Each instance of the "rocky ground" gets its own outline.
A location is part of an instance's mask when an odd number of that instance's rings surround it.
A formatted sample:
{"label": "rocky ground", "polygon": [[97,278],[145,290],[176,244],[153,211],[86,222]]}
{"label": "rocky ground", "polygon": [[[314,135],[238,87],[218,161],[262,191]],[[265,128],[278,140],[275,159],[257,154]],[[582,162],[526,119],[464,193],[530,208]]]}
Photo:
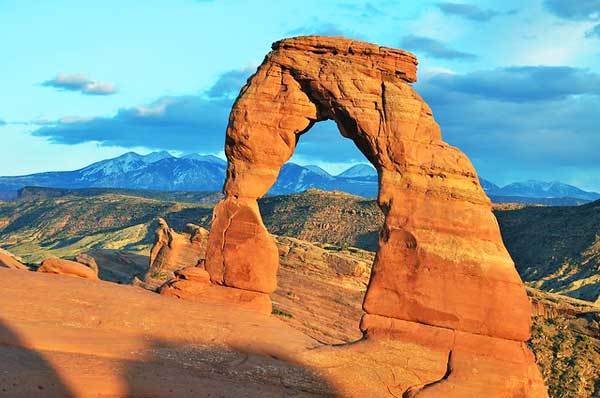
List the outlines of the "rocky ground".
{"label": "rocky ground", "polygon": [[[128,212],[123,202],[139,199],[107,197],[94,201],[97,207],[90,212],[83,211],[88,203],[73,197],[55,199],[39,209],[32,204],[8,204],[1,211],[7,221],[2,237],[11,237],[20,244],[13,246],[22,250],[35,246],[37,251],[27,262],[34,265],[36,259],[51,255],[73,256],[80,252],[88,252],[98,262],[100,279],[130,285],[136,276],[142,278],[149,265],[148,255],[157,222],[144,213],[155,205],[180,232],[190,220],[202,220],[210,211],[205,206],[173,203],[165,204],[144,198],[139,206]],[[283,236],[277,238],[281,264],[278,289],[273,296],[273,315],[314,344],[342,344],[354,341],[362,337],[357,325],[363,313],[361,306],[374,253],[350,246],[345,240],[339,245],[307,241]],[[599,393],[600,345],[599,308],[590,303],[529,288],[529,294],[536,306],[530,345],[553,397],[594,397]],[[267,222],[281,216],[284,209],[292,214],[300,209],[308,215],[314,206],[318,217],[309,222],[282,227],[282,231],[291,233],[309,231],[310,237],[319,239],[332,230],[331,237],[342,236],[347,229],[339,225],[342,218],[352,219],[354,207],[361,200],[351,201],[356,197],[344,197],[346,206],[335,207],[336,195],[328,195],[335,210],[345,209],[327,223],[314,220],[326,220],[326,213],[319,208],[320,192],[309,192],[310,201],[303,202],[301,196],[293,201],[263,204]],[[114,212],[111,219],[122,223],[113,228],[104,218],[114,209],[123,209],[123,213]],[[131,222],[144,230],[144,234],[123,233],[131,227]],[[73,223],[64,228],[49,223],[50,217],[58,217],[59,224]],[[351,231],[364,231],[367,224],[357,224]],[[9,206],[20,206],[18,212],[8,212]],[[29,232],[31,238],[25,242],[20,238]],[[377,215],[369,211],[359,214],[368,220],[368,214]],[[72,234],[76,238],[66,239],[67,234]],[[115,236],[126,237],[115,241]],[[85,298],[74,298],[75,303]],[[80,244],[82,240],[93,244]],[[27,252],[18,251],[21,256]]]}
{"label": "rocky ground", "polygon": [[[358,327],[363,312],[361,306],[368,279],[369,269],[374,253],[352,248],[341,248],[337,246],[311,243],[293,238],[277,237],[281,263],[279,275],[279,287],[273,296],[273,313],[275,317],[316,344],[343,344],[358,340],[363,336]],[[549,294],[530,288],[528,292],[534,303],[534,317],[530,346],[536,354],[538,364],[550,389],[551,397],[594,397],[600,390],[600,375],[598,371],[600,362],[600,308],[589,303],[557,295]],[[101,275],[118,282],[133,280],[134,276],[142,274],[148,268],[148,258],[117,251],[98,250],[91,253],[97,257]]]}

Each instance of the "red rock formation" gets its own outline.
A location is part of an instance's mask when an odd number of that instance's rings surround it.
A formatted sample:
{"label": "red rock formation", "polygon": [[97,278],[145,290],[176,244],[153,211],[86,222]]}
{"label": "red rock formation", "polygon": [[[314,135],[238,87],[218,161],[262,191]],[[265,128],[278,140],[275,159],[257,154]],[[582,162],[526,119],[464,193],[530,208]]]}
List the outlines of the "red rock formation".
{"label": "red rock formation", "polygon": [[20,259],[7,251],[0,248],[0,267],[5,268],[23,270],[28,270],[28,267],[21,262]]}
{"label": "red rock formation", "polygon": [[83,278],[97,280],[98,276],[97,270],[91,268],[84,264],[78,262],[56,258],[50,258],[43,261],[37,271],[37,272],[71,276]]}
{"label": "red rock formation", "polygon": [[211,304],[223,304],[230,305],[232,303],[241,308],[258,312],[267,315],[271,314],[272,307],[270,299],[267,294],[222,286],[211,283],[209,274],[204,268],[197,266],[192,266],[175,272],[175,278],[164,284],[159,290],[160,294],[187,300]]}
{"label": "red rock formation", "polygon": [[81,253],[83,254],[77,254],[73,260],[73,261],[77,262],[86,266],[98,273],[99,269],[96,261],[95,258],[88,254]]}
{"label": "red rock formation", "polygon": [[[385,215],[378,251],[364,305],[367,314],[361,326],[367,336],[398,339],[416,324],[423,325],[422,332],[435,337],[440,330],[452,333],[444,349],[454,359],[443,368],[451,372],[433,386],[429,384],[401,393],[423,396],[463,397],[468,396],[545,397],[543,384],[524,341],[528,339],[531,309],[523,285],[503,244],[497,222],[491,211],[491,204],[480,185],[474,168],[463,153],[444,142],[431,110],[409,84],[416,80],[416,59],[411,53],[344,39],[311,36],[280,40],[242,90],[231,111],[225,148],[229,164],[224,190],[225,198],[215,207],[207,251],[206,267],[213,283],[249,291],[269,293],[276,289],[277,247],[262,222],[256,200],[265,194],[275,181],[281,167],[291,156],[300,137],[317,122],[330,119],[335,121],[342,135],[352,140],[378,171],[380,187],[378,202]],[[474,364],[482,365],[478,379],[490,378],[492,391],[484,392],[483,384],[473,379]],[[523,355],[508,361],[518,351]]]}
{"label": "red rock formation", "polygon": [[183,233],[179,233],[170,228],[164,219],[159,218],[159,226],[155,234],[155,242],[150,254],[150,264],[149,269],[144,278],[145,283],[150,283],[154,280],[164,281],[164,280],[172,277],[174,271],[187,267],[196,265],[205,258],[206,246],[208,231],[201,227],[191,224],[186,225],[187,232]]}

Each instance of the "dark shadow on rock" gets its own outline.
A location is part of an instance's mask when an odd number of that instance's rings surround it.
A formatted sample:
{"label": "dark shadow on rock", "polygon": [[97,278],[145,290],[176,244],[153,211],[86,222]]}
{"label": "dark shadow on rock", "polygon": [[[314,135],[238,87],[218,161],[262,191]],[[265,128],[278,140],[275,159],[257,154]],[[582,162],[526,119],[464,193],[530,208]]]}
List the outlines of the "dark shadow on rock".
{"label": "dark shadow on rock", "polygon": [[135,276],[143,275],[147,270],[149,266],[149,261],[148,256],[142,255],[120,250],[104,249],[96,249],[88,252],[97,262],[99,270],[99,278],[102,280],[122,284],[131,284]]}
{"label": "dark shadow on rock", "polygon": [[379,231],[372,231],[365,233],[359,234],[356,238],[354,245],[356,247],[365,250],[376,252],[378,247]]}
{"label": "dark shadow on rock", "polygon": [[266,353],[252,352],[250,347],[233,347],[185,344],[154,340],[146,352],[148,356],[147,360],[128,362],[125,366],[126,370],[123,376],[129,388],[128,397],[234,397],[238,398],[247,397],[323,397],[338,396],[335,387],[312,370]]}
{"label": "dark shadow on rock", "polygon": [[76,396],[68,388],[48,361],[44,359],[42,354],[33,350],[25,348],[22,339],[0,318],[0,397],[56,397],[67,398]]}

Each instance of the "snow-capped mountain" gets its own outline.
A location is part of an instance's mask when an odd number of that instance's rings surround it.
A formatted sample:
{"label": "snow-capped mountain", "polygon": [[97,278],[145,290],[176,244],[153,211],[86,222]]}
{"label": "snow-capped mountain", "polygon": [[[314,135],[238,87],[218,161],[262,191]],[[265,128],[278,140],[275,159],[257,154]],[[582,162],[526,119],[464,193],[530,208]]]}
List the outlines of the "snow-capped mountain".
{"label": "snow-capped mountain", "polygon": [[118,157],[97,162],[78,170],[63,172],[48,172],[16,177],[0,177],[0,191],[7,192],[15,192],[26,186],[36,186],[56,188],[118,188],[164,190],[215,191],[221,190],[226,172],[226,161],[214,156],[190,155],[180,158],[175,157],[167,152],[154,152],[144,156],[133,152],[129,152]]}
{"label": "snow-capped mountain", "polygon": [[503,195],[516,195],[532,197],[547,198],[570,197],[588,200],[595,200],[600,198],[600,194],[593,192],[588,192],[580,189],[574,186],[555,181],[551,182],[547,182],[532,180],[513,183],[500,188]]}
{"label": "snow-capped mountain", "polygon": [[309,170],[314,173],[318,174],[329,179],[333,179],[334,177],[326,171],[320,167],[316,165],[307,165],[302,167]]}
{"label": "snow-capped mountain", "polygon": [[511,198],[516,198],[553,199],[566,198],[575,199],[581,201],[594,201],[600,199],[600,194],[595,192],[588,192],[574,186],[556,181],[552,182],[546,182],[534,180],[530,180],[523,182],[517,182],[501,187],[485,179],[480,179],[480,183],[486,192],[492,199],[500,197]]}
{"label": "snow-capped mountain", "polygon": [[482,187],[487,194],[490,195],[494,194],[496,191],[500,189],[500,187],[494,183],[488,180],[481,178],[479,180]]}
{"label": "snow-capped mountain", "polygon": [[377,177],[377,172],[373,166],[365,164],[358,164],[351,167],[345,171],[339,174],[338,177],[349,178],[374,177]]}
{"label": "snow-capped mountain", "polygon": [[[168,191],[221,191],[226,174],[227,162],[223,159],[212,155],[190,154],[180,157],[176,157],[167,152],[155,152],[145,155],[129,152],[118,157],[97,162],[78,170],[62,172],[48,172],[16,177],[0,177],[0,199],[10,199],[16,197],[18,190],[26,186],[75,189],[80,188],[113,188],[144,189]],[[271,195],[295,193],[312,188],[342,191],[370,198],[376,197],[378,190],[378,179],[376,170],[370,165],[364,164],[355,165],[337,176],[332,175],[316,165],[302,166],[292,163],[287,163],[282,167],[278,179],[269,192]],[[586,192],[576,187],[558,182],[550,182],[530,181],[511,184],[501,187],[485,179],[480,179],[482,186],[493,201],[502,202],[508,201],[517,202],[553,204],[576,204],[600,199],[600,194],[593,192]]]}

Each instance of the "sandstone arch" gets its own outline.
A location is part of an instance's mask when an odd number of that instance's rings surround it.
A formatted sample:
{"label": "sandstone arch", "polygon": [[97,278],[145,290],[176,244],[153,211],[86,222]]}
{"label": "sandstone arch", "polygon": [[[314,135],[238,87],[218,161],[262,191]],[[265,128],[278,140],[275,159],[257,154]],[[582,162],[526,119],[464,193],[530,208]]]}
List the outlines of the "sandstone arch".
{"label": "sandstone arch", "polygon": [[269,294],[275,289],[278,260],[276,245],[263,225],[256,200],[265,194],[275,181],[281,167],[292,155],[299,137],[318,121],[333,119],[344,137],[351,138],[378,171],[380,188],[378,202],[385,215],[377,256],[363,306],[365,311],[361,326],[367,335],[401,338],[423,334],[420,328],[433,328],[442,335],[458,372],[434,386],[419,387],[407,393],[425,396],[433,389],[433,396],[472,396],[451,394],[443,388],[454,377],[468,378],[468,367],[475,351],[502,363],[515,359],[518,365],[507,365],[514,390],[523,392],[505,396],[544,396],[542,383],[531,355],[523,343],[529,337],[530,307],[523,285],[503,244],[490,202],[480,186],[476,172],[464,153],[444,142],[430,109],[409,84],[416,81],[417,59],[408,52],[345,39],[310,36],[286,39],[273,44],[273,49],[242,90],[232,109],[226,135],[225,151],[229,162],[223,200],[215,207],[207,250],[206,268],[213,283],[262,294]]}

